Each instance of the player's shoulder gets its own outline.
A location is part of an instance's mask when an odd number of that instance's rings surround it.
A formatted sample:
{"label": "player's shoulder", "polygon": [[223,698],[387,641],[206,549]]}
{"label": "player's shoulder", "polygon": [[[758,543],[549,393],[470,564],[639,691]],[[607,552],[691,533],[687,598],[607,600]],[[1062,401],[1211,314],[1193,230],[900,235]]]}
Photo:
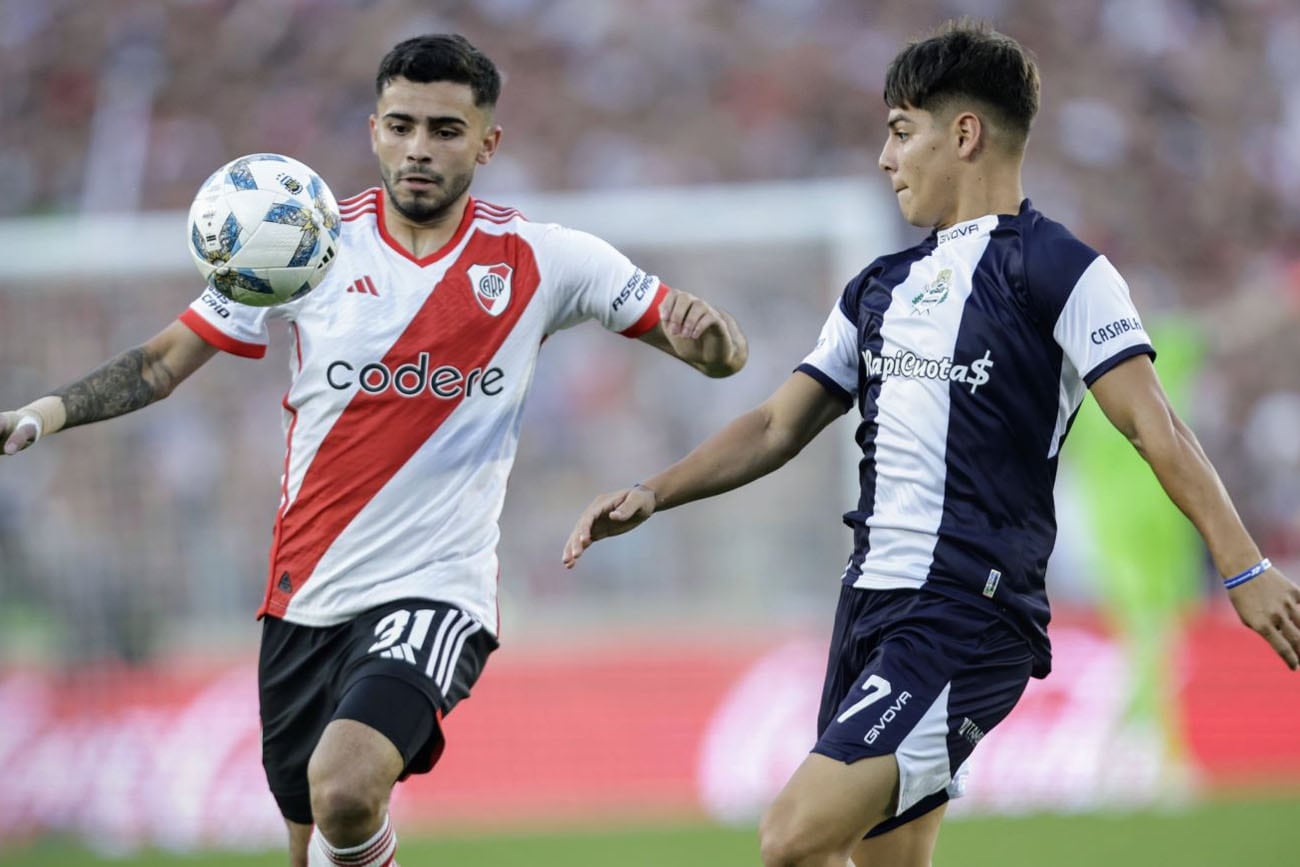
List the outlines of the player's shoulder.
{"label": "player's shoulder", "polygon": [[1049,218],[1038,211],[1026,200],[1019,213],[1010,223],[1017,232],[1024,261],[1025,275],[1032,289],[1041,287],[1046,283],[1058,289],[1072,287],[1078,279],[1101,255],[1096,249],[1079,238],[1062,223]]}
{"label": "player's shoulder", "polygon": [[338,201],[340,218],[346,228],[347,224],[368,221],[373,222],[381,206],[381,195],[379,187],[371,187],[361,192]]}
{"label": "player's shoulder", "polygon": [[494,226],[507,226],[512,228],[525,230],[529,227],[537,225],[528,220],[522,212],[516,208],[491,202],[475,197],[470,200],[471,217],[474,221]]}
{"label": "player's shoulder", "polygon": [[340,229],[339,240],[341,248],[354,250],[359,246],[365,246],[372,238],[379,224],[382,195],[379,187],[372,187],[355,195],[339,200]]}
{"label": "player's shoulder", "polygon": [[623,256],[614,246],[599,236],[585,230],[554,222],[532,221],[517,210],[475,200],[475,219],[483,230],[498,234],[513,233],[526,242],[539,261],[550,263],[558,267],[586,267],[622,261]]}
{"label": "player's shoulder", "polygon": [[574,242],[573,231],[555,223],[530,220],[523,212],[516,208],[480,199],[472,198],[469,205],[469,217],[475,230],[498,236],[510,235],[517,237],[526,243],[536,257],[551,258],[563,254]]}

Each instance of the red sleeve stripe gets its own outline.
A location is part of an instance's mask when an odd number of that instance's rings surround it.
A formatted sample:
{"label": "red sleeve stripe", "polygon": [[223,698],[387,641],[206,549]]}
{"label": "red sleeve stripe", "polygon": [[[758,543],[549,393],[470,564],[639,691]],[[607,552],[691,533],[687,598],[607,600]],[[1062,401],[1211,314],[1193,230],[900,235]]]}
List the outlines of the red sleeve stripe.
{"label": "red sleeve stripe", "polygon": [[341,219],[345,222],[351,222],[356,220],[365,215],[373,215],[377,213],[377,208],[369,208],[342,215]]}
{"label": "red sleeve stripe", "polygon": [[641,317],[629,328],[619,333],[630,338],[637,338],[649,331],[660,322],[660,307],[669,290],[668,286],[661,281],[658,289],[654,298]]}
{"label": "red sleeve stripe", "polygon": [[504,221],[521,218],[523,216],[518,212],[514,211],[510,212],[504,212],[491,211],[479,208],[475,210],[475,216],[481,218],[499,221]]}
{"label": "red sleeve stripe", "polygon": [[497,216],[510,217],[523,217],[522,213],[515,208],[502,206],[476,199],[475,204],[478,209],[487,213],[492,213]]}
{"label": "red sleeve stripe", "polygon": [[372,196],[349,205],[345,206],[340,206],[340,214],[345,215],[377,206],[378,199]]}
{"label": "red sleeve stripe", "polygon": [[512,217],[502,217],[491,215],[476,211],[474,215],[474,219],[489,223],[496,225],[508,225],[516,219]]}
{"label": "red sleeve stripe", "polygon": [[338,203],[341,209],[352,207],[368,199],[372,199],[378,194],[378,187],[372,187],[356,195],[339,201]]}
{"label": "red sleeve stripe", "polygon": [[265,356],[267,349],[266,345],[244,342],[223,333],[192,309],[187,309],[179,316],[179,320],[193,331],[206,342],[221,350],[234,355],[250,358],[261,358]]}
{"label": "red sleeve stripe", "polygon": [[373,212],[378,206],[377,200],[372,199],[355,206],[339,210],[339,214],[344,219],[348,219],[364,212]]}

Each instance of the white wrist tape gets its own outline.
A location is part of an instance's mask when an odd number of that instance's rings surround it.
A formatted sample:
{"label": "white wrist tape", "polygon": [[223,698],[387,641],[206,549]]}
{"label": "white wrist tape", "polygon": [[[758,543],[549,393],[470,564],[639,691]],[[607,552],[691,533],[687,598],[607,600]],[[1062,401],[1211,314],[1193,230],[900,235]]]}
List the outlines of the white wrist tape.
{"label": "white wrist tape", "polygon": [[29,411],[27,412],[20,412],[18,419],[15,425],[15,431],[20,427],[26,424],[30,424],[36,430],[30,444],[34,444],[41,438],[44,428],[44,423],[42,418],[39,414]]}

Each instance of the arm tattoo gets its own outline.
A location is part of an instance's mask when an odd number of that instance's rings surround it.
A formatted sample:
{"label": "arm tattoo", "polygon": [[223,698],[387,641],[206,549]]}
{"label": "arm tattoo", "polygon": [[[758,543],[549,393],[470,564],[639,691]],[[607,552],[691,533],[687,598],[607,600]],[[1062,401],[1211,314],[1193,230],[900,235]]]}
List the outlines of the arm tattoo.
{"label": "arm tattoo", "polygon": [[112,418],[141,408],[167,395],[176,384],[176,377],[158,355],[140,346],[115,357],[81,379],[54,391],[54,395],[62,398],[66,412],[65,428]]}

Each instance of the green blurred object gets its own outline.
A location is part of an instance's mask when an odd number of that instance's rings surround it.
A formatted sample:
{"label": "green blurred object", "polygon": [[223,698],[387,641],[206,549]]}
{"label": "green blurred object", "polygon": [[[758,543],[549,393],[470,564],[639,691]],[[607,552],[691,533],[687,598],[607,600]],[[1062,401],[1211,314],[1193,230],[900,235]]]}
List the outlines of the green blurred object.
{"label": "green blurred object", "polygon": [[[1204,551],[1193,526],[1168,498],[1145,461],[1105,417],[1094,399],[1088,398],[1079,412],[1062,453],[1076,471],[1087,521],[1086,537],[1089,541],[1089,569],[1097,584],[1099,604],[1108,625],[1126,650],[1132,682],[1126,704],[1128,719],[1158,731],[1173,780],[1185,752],[1172,717],[1175,691],[1171,652],[1178,634],[1180,618],[1200,596]],[[1205,342],[1199,325],[1190,319],[1168,316],[1148,322],[1149,333],[1159,356],[1155,367],[1173,407],[1185,420],[1194,409],[1192,389],[1205,354]]]}
{"label": "green blurred object", "polygon": [[[1142,867],[1157,864],[1197,867],[1248,865],[1252,867],[1294,867],[1300,860],[1300,792],[1285,796],[1205,804],[1180,810],[1017,818],[949,820],[941,833],[934,867]],[[398,855],[405,867],[428,865],[472,865],[476,867],[696,867],[751,867],[759,862],[755,830],[692,825],[667,828],[506,834],[438,839],[403,837]],[[285,856],[280,852],[257,855],[217,854],[190,856],[156,854],[101,862],[79,849],[42,845],[21,854],[10,852],[0,857],[0,865],[15,867],[56,867],[101,863],[141,867],[283,867]]]}

